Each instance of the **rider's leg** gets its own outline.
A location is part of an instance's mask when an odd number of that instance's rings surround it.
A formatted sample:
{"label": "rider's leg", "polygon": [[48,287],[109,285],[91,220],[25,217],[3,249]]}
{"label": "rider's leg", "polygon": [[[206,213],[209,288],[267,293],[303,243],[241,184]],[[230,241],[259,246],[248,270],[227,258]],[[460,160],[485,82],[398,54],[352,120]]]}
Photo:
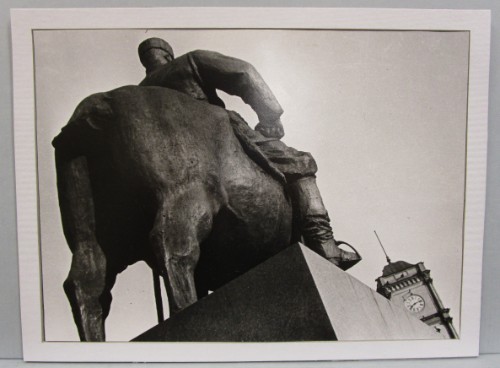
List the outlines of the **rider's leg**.
{"label": "rider's leg", "polygon": [[338,248],[338,244],[334,240],[329,218],[315,181],[315,174],[317,170],[316,162],[310,153],[297,150],[288,146],[281,141],[269,139],[250,128],[246,122],[237,114],[233,112],[228,112],[234,132],[244,147],[249,156],[269,173],[280,181],[283,175],[290,184],[290,190],[295,214],[299,214],[296,223],[305,240],[307,246],[329,259],[336,265],[345,270],[351,267],[361,259],[358,253],[346,252]]}
{"label": "rider's leg", "polygon": [[290,193],[294,209],[299,217],[299,225],[306,245],[319,254],[323,256],[342,269],[346,270],[359,262],[361,258],[357,253],[347,252],[339,248],[334,238],[327,210],[324,205],[314,176],[309,176],[298,179],[289,185]]}

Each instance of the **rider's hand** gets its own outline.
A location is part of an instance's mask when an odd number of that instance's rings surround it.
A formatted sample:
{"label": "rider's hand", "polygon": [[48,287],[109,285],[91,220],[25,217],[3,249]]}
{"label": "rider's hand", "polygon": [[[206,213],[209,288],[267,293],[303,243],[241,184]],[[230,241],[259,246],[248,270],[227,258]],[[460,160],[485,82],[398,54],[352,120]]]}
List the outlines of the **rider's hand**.
{"label": "rider's hand", "polygon": [[284,135],[284,129],[280,119],[270,122],[260,122],[256,125],[255,130],[258,131],[264,136],[268,138],[272,138],[281,139]]}

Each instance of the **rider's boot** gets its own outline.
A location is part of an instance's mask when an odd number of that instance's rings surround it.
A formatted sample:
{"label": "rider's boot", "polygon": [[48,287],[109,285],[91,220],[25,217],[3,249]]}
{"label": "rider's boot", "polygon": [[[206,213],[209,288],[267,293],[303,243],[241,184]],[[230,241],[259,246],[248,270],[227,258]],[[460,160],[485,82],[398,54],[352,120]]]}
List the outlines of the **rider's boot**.
{"label": "rider's boot", "polygon": [[297,180],[290,184],[290,193],[293,205],[294,211],[300,217],[298,222],[301,229],[301,233],[307,246],[336,265],[344,271],[350,268],[356,264],[361,260],[361,256],[357,253],[345,251],[339,248],[337,243],[334,239],[329,217],[316,183],[315,177],[309,176]]}

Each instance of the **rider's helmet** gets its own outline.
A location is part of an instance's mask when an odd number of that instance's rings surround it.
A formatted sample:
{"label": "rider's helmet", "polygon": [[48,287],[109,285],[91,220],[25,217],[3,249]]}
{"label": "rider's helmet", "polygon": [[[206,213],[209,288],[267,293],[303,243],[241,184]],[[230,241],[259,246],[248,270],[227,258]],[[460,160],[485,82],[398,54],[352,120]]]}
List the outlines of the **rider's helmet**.
{"label": "rider's helmet", "polygon": [[162,39],[161,38],[153,37],[154,38],[149,38],[145,40],[139,45],[138,49],[139,57],[142,63],[144,64],[143,60],[143,56],[148,50],[153,49],[159,49],[163,50],[169,54],[172,59],[174,58],[174,53],[172,48],[169,43]]}

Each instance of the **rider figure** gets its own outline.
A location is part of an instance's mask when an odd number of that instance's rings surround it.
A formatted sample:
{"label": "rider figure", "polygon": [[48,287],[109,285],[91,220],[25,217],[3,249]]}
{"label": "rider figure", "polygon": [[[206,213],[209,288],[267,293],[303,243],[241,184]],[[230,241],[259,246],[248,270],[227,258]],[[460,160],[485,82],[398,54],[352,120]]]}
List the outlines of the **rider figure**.
{"label": "rider figure", "polygon": [[254,130],[236,113],[228,111],[229,117],[235,133],[242,143],[266,161],[264,165],[277,172],[286,182],[292,201],[294,215],[298,221],[301,233],[307,246],[345,270],[356,264],[361,258],[358,254],[340,249],[334,239],[328,215],[321,198],[315,179],[317,168],[315,161],[309,153],[299,151],[287,146],[279,140],[285,135],[280,118],[283,110],[272,92],[255,68],[247,62],[211,51],[197,50],[175,58],[172,48],[167,42],[159,38],[149,38],[141,43],[138,50],[141,63],[146,67],[146,77],[139,85],[144,86],[158,86],[165,87],[185,93],[196,99],[223,107],[224,103],[217,95],[216,89],[238,96],[254,110],[258,117],[259,121]]}

